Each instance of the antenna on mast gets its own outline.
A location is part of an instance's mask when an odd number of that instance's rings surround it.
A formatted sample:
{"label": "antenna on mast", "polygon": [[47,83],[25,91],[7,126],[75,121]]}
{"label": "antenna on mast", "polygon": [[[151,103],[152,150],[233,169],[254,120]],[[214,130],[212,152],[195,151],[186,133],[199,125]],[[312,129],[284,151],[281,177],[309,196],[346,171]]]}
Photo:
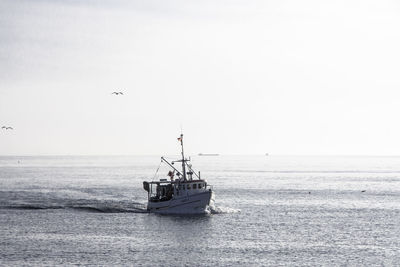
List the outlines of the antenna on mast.
{"label": "antenna on mast", "polygon": [[179,136],[178,141],[180,141],[181,145],[182,162],[182,169],[183,175],[183,179],[186,180],[186,171],[185,164],[186,166],[185,161],[184,153],[183,142],[183,133],[181,133],[180,138]]}

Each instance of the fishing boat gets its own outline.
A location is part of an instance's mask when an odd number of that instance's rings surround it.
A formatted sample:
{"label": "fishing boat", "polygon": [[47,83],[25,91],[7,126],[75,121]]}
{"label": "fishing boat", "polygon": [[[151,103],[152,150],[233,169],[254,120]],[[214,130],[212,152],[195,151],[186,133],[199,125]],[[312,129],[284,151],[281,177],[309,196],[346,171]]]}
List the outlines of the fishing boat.
{"label": "fishing boat", "polygon": [[[182,133],[178,139],[181,146],[181,159],[169,162],[163,157],[161,157],[161,163],[167,164],[171,169],[168,173],[169,178],[161,179],[158,181],[143,182],[143,188],[148,194],[148,198],[147,211],[162,214],[206,214],[210,213],[210,203],[213,201],[214,197],[212,186],[208,184],[205,179],[201,179],[200,172],[196,173],[193,169],[189,159],[185,158],[183,143],[183,135]],[[173,165],[176,163],[181,163],[181,170],[179,170]]]}

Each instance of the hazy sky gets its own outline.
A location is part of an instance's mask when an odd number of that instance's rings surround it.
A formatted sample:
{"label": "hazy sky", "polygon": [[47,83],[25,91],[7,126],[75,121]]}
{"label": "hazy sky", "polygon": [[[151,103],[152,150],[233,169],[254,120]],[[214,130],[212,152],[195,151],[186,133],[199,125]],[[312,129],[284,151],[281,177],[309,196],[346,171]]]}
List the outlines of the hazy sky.
{"label": "hazy sky", "polygon": [[[95,0],[91,1],[67,0],[38,1],[0,0],[0,126],[14,126],[14,131],[0,131],[0,155],[39,154],[169,154],[179,152],[177,139],[182,124],[188,153],[257,154],[359,154],[400,155],[400,1],[356,1],[286,0],[260,1],[238,0],[167,1]],[[124,96],[110,95],[116,90],[125,92]]]}

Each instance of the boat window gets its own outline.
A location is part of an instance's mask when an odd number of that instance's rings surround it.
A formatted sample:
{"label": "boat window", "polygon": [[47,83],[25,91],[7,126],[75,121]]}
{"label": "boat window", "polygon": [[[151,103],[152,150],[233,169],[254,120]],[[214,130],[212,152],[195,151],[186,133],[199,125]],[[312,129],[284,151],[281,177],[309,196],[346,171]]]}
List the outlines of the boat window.
{"label": "boat window", "polygon": [[193,184],[193,189],[197,189],[197,184]]}
{"label": "boat window", "polygon": [[202,188],[202,184],[200,184],[202,183],[198,184],[198,188],[201,189]]}
{"label": "boat window", "polygon": [[187,186],[188,191],[189,190],[191,189],[190,184],[187,185]]}

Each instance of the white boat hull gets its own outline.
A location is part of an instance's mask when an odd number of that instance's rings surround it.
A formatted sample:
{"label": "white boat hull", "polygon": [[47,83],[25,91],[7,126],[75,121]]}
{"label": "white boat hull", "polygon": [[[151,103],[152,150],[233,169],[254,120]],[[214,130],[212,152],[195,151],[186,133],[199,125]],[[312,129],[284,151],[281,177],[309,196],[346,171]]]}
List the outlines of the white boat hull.
{"label": "white boat hull", "polygon": [[162,214],[210,214],[210,202],[213,198],[213,193],[210,189],[206,191],[197,193],[185,196],[179,196],[175,197],[170,200],[166,201],[154,202],[148,201],[147,211]]}

